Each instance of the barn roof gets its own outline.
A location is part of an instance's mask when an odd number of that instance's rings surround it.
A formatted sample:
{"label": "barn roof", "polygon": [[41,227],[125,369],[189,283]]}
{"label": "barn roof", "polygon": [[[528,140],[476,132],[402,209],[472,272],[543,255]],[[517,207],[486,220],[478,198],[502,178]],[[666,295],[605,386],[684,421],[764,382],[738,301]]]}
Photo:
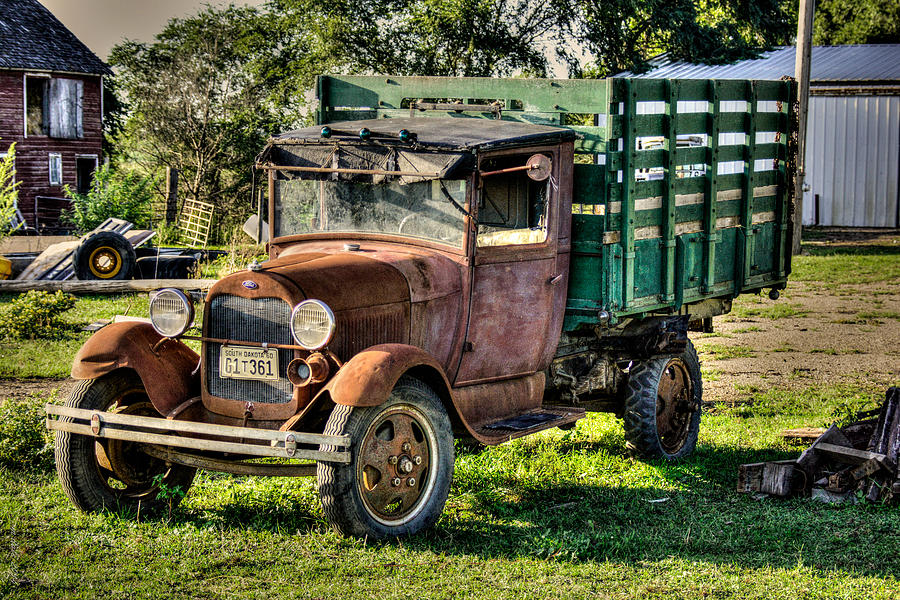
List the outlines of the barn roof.
{"label": "barn roof", "polygon": [[14,69],[106,75],[112,75],[111,69],[102,61],[46,8],[36,0],[1,0],[0,5],[0,69]]}
{"label": "barn roof", "polygon": [[[900,83],[900,44],[875,44],[871,45],[814,46],[812,50],[811,69],[811,83],[864,82]],[[671,60],[667,54],[662,54],[650,60],[651,71],[637,75],[627,72],[615,76],[662,79],[750,79],[777,80],[785,76],[793,76],[795,67],[795,46],[783,46],[761,54],[759,58],[746,60],[726,65],[715,65],[697,64]]]}

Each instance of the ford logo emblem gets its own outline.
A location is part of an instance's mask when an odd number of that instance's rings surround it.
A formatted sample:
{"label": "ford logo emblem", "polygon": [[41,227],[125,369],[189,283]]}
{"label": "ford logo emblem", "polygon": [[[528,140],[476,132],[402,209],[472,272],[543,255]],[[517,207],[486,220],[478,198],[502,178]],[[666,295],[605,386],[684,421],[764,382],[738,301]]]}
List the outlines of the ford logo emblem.
{"label": "ford logo emblem", "polygon": [[257,283],[253,281],[247,280],[248,281],[243,281],[242,284],[246,289],[254,290],[258,288],[259,287]]}

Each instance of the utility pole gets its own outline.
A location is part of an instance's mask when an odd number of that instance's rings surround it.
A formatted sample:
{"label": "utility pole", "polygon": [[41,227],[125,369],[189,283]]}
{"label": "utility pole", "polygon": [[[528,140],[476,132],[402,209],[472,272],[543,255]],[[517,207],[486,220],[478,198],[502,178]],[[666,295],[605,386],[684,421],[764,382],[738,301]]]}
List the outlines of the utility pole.
{"label": "utility pole", "polygon": [[799,122],[795,180],[794,185],[794,198],[792,255],[800,254],[801,248],[802,221],[803,211],[803,191],[806,169],[805,161],[808,106],[809,101],[810,71],[814,14],[814,0],[799,0],[799,7],[798,30],[796,44],[795,76],[798,86],[798,118]]}

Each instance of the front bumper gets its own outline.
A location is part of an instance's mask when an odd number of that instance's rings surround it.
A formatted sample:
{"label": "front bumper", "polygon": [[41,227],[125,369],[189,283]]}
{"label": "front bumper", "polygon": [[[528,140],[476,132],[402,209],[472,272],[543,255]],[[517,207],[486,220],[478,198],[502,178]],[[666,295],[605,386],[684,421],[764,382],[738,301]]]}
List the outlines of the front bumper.
{"label": "front bumper", "polygon": [[[101,438],[121,440],[157,446],[184,448],[198,451],[222,453],[228,455],[308,460],[350,464],[350,437],[291,431],[276,431],[251,428],[172,420],[162,418],[129,415],[48,404],[44,407],[47,414],[46,426],[50,429]],[[321,450],[320,446],[329,446],[336,449],[327,451]]]}

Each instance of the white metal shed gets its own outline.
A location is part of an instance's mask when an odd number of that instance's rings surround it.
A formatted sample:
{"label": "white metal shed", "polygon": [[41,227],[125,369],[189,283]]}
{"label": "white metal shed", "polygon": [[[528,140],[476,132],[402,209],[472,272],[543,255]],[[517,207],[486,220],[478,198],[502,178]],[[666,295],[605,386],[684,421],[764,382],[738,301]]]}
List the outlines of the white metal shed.
{"label": "white metal shed", "polygon": [[[879,45],[813,46],[806,158],[808,191],[804,195],[803,224],[866,227],[900,227],[900,44]],[[763,53],[760,58],[727,65],[705,65],[670,61],[665,54],[651,60],[651,71],[638,75],[629,73],[618,75],[648,78],[777,79],[794,74],[795,47],[790,46]]]}

